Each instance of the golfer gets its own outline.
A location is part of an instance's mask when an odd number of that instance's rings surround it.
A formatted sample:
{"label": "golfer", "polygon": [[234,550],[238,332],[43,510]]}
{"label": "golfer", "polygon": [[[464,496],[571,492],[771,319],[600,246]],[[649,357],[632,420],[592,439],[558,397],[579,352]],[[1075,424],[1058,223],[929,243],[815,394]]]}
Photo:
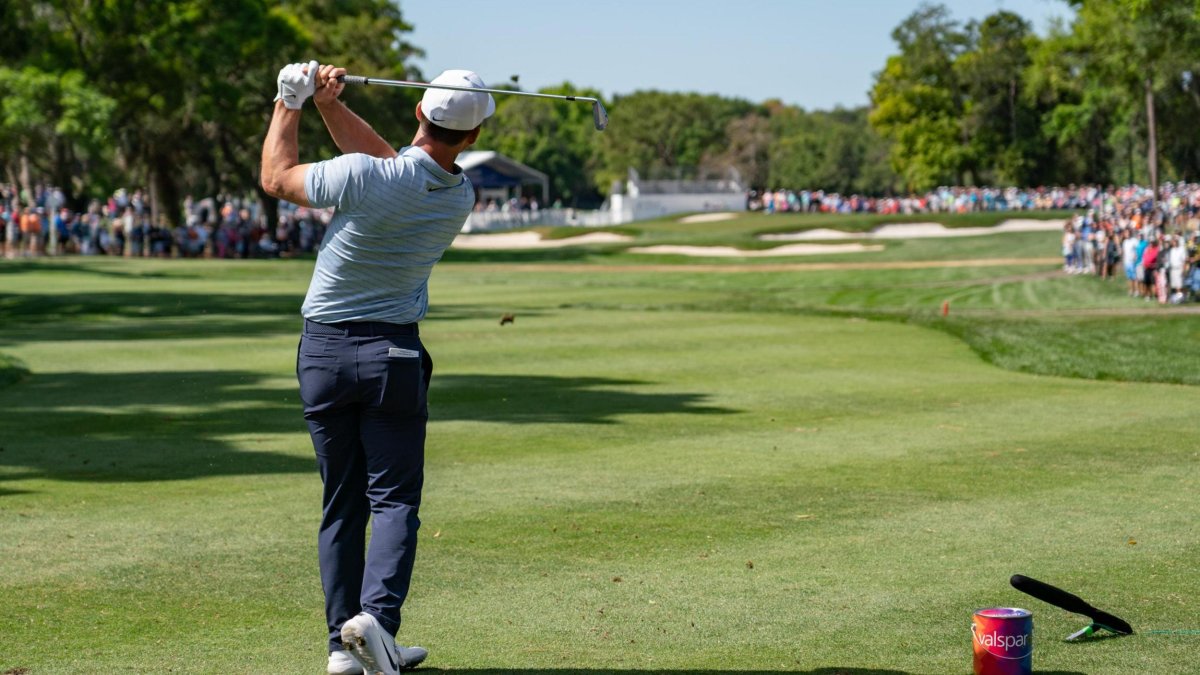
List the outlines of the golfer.
{"label": "golfer", "polygon": [[[472,184],[453,161],[479,137],[481,123],[495,111],[490,93],[428,89],[414,111],[420,126],[410,145],[397,152],[339,99],[343,69],[311,63],[286,65],[278,74],[278,95],[262,155],[262,186],[270,195],[304,206],[334,209],[302,309],[304,327],[298,350],[297,371],[303,408],[324,486],[318,549],[329,636],[328,674],[395,673],[424,661],[427,650],[395,646],[402,605],[408,593],[417,542],[431,361],[419,338],[418,323],[428,311],[428,275],[463,225],[476,200]],[[303,102],[312,96],[342,156],[311,164],[298,163],[298,126]],[[485,85],[474,72],[451,69],[432,82],[481,88]],[[368,547],[365,533],[369,518],[373,529]]]}

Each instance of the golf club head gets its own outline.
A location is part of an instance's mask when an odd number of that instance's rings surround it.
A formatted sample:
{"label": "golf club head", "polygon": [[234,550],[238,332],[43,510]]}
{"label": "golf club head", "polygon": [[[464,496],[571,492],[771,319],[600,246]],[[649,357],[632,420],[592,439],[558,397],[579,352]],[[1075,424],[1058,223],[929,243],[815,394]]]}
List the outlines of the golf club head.
{"label": "golf club head", "polygon": [[1065,639],[1066,642],[1075,642],[1084,640],[1090,638],[1096,632],[1097,628],[1096,624],[1093,623],[1073,633],[1066,638]]}
{"label": "golf club head", "polygon": [[1117,633],[1127,635],[1133,634],[1134,631],[1129,623],[1122,619],[1109,613],[1098,610],[1090,616],[1094,623],[1102,627]]}
{"label": "golf club head", "polygon": [[600,101],[598,100],[593,101],[593,110],[595,129],[601,131],[605,130],[608,124],[608,114]]}

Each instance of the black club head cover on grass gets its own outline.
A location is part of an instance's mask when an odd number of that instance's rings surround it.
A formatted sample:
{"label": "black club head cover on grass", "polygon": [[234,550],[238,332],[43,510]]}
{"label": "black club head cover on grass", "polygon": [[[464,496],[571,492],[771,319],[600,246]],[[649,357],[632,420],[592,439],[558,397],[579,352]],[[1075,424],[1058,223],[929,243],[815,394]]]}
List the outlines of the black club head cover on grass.
{"label": "black club head cover on grass", "polygon": [[1072,635],[1068,640],[1086,637],[1099,630],[1105,629],[1123,635],[1133,634],[1133,630],[1129,623],[1118,617],[1094,607],[1079,597],[1064,590],[1020,574],[1011,576],[1010,583],[1014,588],[1040,600],[1074,613],[1086,616],[1092,621],[1092,625]]}

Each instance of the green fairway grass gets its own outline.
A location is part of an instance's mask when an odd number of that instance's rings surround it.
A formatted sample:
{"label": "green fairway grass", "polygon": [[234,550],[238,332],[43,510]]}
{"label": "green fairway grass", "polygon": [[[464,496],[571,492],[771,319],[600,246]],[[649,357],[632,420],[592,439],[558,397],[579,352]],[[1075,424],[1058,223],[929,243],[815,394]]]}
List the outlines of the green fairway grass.
{"label": "green fairway grass", "polygon": [[[1196,539],[1200,392],[1194,316],[1145,310],[1115,283],[1061,275],[1035,258],[1056,252],[1053,232],[905,242],[895,260],[1014,259],[1006,265],[901,269],[759,269],[745,261],[713,271],[679,259],[636,256],[608,247],[528,253],[455,252],[435,271],[423,337],[435,361],[419,560],[399,639],[431,648],[428,670],[482,675],[604,673],[970,673],[970,614],[984,606],[1021,606],[1034,610],[1037,673],[1194,673],[1200,637],[1146,634],[1077,645],[1060,641],[1086,621],[1019,594],[1006,581],[1016,572],[1062,586],[1146,629],[1197,629]],[[309,261],[78,260],[0,263],[0,594],[0,672],[25,668],[31,673],[322,673],[325,635],[315,549],[321,490],[293,379],[300,304],[313,264]],[[695,236],[735,242],[743,233],[711,230]]]}

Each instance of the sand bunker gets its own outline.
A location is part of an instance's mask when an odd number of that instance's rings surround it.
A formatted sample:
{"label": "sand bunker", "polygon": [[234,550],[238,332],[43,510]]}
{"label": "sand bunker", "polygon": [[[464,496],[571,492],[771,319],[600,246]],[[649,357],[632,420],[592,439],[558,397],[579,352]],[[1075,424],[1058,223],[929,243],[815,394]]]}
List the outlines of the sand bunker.
{"label": "sand bunker", "polygon": [[824,245],[818,244],[792,244],[764,250],[746,250],[723,246],[714,246],[708,247],[696,246],[663,245],[631,248],[627,250],[632,253],[651,254],[682,255],[696,257],[727,257],[750,258],[815,255],[880,251],[884,249],[882,245],[869,246],[857,243]]}
{"label": "sand bunker", "polygon": [[562,239],[554,239],[544,240],[538,232],[525,231],[495,234],[459,234],[452,244],[452,248],[465,249],[487,249],[485,250],[555,248],[588,244],[597,244],[618,243],[630,241],[632,237],[609,232],[594,232]]}
{"label": "sand bunker", "polygon": [[1065,221],[1057,220],[1009,219],[993,227],[949,228],[937,223],[916,223],[883,225],[870,232],[854,233],[822,228],[802,232],[760,235],[759,239],[767,241],[823,241],[857,239],[902,239],[964,237],[1016,232],[1049,231],[1062,231]]}
{"label": "sand bunker", "polygon": [[732,212],[724,212],[722,213],[707,213],[688,216],[678,219],[678,222],[686,224],[714,222],[728,220],[735,218],[740,214]]}

